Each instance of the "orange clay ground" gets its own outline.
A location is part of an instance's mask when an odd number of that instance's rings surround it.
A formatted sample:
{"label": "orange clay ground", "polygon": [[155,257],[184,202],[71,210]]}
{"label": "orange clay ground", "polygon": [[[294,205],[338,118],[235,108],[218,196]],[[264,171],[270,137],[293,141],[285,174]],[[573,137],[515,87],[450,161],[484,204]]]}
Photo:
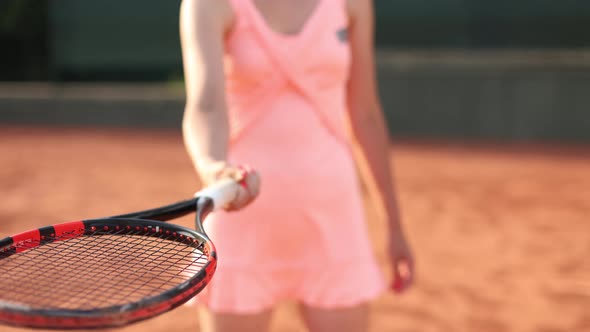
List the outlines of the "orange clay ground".
{"label": "orange clay ground", "polygon": [[[409,142],[402,141],[393,145],[394,159],[403,219],[417,258],[418,279],[414,290],[402,296],[385,295],[373,305],[372,331],[558,332],[590,332],[590,147],[559,147],[525,146],[511,147]],[[154,206],[187,197],[193,193],[196,181],[178,131],[153,132],[143,131],[28,128],[13,128],[0,126],[0,236],[50,223],[115,214]],[[125,332],[145,331],[199,331],[194,307],[183,307],[162,316],[121,330]],[[295,306],[287,302],[277,310],[271,331],[303,331]],[[377,254],[384,263],[382,222],[372,218],[371,229]],[[189,217],[178,221],[188,226],[192,222]],[[0,326],[2,332],[22,331]]]}

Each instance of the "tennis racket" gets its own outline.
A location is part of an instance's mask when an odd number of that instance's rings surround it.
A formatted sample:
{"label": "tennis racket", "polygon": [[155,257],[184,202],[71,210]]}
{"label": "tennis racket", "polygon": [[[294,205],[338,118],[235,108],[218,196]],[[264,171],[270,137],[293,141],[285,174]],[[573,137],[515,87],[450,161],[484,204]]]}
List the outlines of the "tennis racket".
{"label": "tennis racket", "polygon": [[[209,283],[216,268],[216,253],[214,245],[205,233],[202,224],[208,213],[224,206],[236,197],[239,184],[232,180],[224,180],[195,194],[195,198],[152,209],[104,218],[70,222],[48,226],[14,235],[0,240],[0,323],[21,327],[51,329],[82,329],[119,327],[143,320],[167,312],[191,299]],[[192,229],[162,222],[186,215],[196,211],[196,229]]]}

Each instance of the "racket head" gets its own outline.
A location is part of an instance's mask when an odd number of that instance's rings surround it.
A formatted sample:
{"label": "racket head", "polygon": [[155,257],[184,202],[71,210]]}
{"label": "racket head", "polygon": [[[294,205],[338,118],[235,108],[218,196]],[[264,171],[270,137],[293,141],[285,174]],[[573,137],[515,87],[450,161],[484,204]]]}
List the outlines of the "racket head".
{"label": "racket head", "polygon": [[[0,319],[2,323],[22,327],[52,329],[87,329],[116,327],[131,324],[166,312],[184,303],[196,295],[209,283],[216,269],[217,255],[213,244],[204,232],[158,221],[133,218],[102,218],[54,225],[28,231],[0,240],[0,274],[3,280],[0,284]],[[212,204],[203,204],[205,210],[197,213],[197,221],[199,225]]]}

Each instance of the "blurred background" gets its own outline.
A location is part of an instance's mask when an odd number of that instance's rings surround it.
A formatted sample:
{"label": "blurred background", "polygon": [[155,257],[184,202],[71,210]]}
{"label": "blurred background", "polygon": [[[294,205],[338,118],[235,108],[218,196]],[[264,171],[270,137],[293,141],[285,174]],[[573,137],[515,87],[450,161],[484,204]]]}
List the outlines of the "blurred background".
{"label": "blurred background", "polygon": [[[393,158],[402,216],[417,258],[418,281],[414,290],[403,296],[385,295],[374,304],[373,331],[558,332],[590,332],[590,225],[590,2],[574,0],[415,0],[409,1],[375,0],[377,23],[377,65],[381,96],[393,143]],[[179,0],[0,0],[0,231],[4,235],[53,222],[121,213],[183,198],[196,188],[195,174],[183,146],[180,130],[184,99],[178,28]],[[196,331],[197,319],[193,308],[184,307],[158,318],[126,329],[130,332],[163,330]],[[366,192],[371,234],[379,260],[387,271],[383,220],[370,201],[371,193]],[[303,332],[295,307],[287,305],[278,310],[272,332]],[[0,327],[3,332],[19,330]]]}
{"label": "blurred background", "polygon": [[[519,1],[439,0],[400,1],[376,0],[378,63],[381,92],[392,134],[403,136],[461,137],[530,140],[590,140],[590,113],[586,110],[590,104],[590,3],[576,0],[523,0]],[[113,124],[137,123],[155,126],[177,126],[182,108],[182,74],[177,21],[180,0],[163,1],[17,0],[1,0],[0,9],[0,82],[43,82],[48,84],[18,84],[23,88],[16,92],[5,85],[0,91],[0,120],[16,122],[41,121],[71,121],[90,124],[109,123],[108,116],[117,113]],[[111,103],[107,105],[88,105],[86,109],[102,111],[103,119],[90,112],[85,117],[78,113],[78,101],[92,98],[90,90],[68,89],[72,82],[85,82],[82,86],[103,85],[96,93]],[[158,99],[159,105],[143,100],[145,95]],[[40,105],[53,112],[39,114]],[[157,109],[167,109],[163,115]],[[106,87],[105,82],[117,84]]]}

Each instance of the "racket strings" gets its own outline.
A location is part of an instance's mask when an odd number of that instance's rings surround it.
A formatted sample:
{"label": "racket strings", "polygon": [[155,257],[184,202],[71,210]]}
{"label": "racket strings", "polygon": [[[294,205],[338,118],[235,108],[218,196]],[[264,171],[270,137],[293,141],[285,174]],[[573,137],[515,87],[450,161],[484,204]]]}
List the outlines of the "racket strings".
{"label": "racket strings", "polygon": [[[129,280],[136,280],[143,277],[145,270],[149,268],[147,259],[149,254],[148,252],[140,252],[137,256],[139,259],[139,264],[132,266],[128,264],[124,264],[125,258],[121,256],[109,257],[110,252],[107,250],[99,250],[93,254],[104,255],[106,259],[109,259],[112,265],[105,267],[101,272],[105,275],[111,276],[115,273],[120,276],[123,275],[129,278]],[[95,293],[100,289],[106,287],[115,287],[118,285],[111,282],[118,280],[115,278],[109,278],[104,280],[101,284],[96,284],[92,287],[87,288],[85,292],[86,296],[81,295],[81,298],[90,298],[89,295]],[[145,239],[144,237],[139,237],[131,239],[119,248],[122,250],[133,250],[142,245]],[[165,290],[164,286],[168,283],[168,289],[174,286],[173,280],[169,278],[164,281],[161,277],[164,277],[167,271],[163,270],[161,275],[152,275],[153,286],[159,285],[154,282],[159,281],[162,286],[160,290]],[[145,289],[145,285],[140,285],[134,289],[129,289],[129,292],[137,291],[137,295],[141,297],[147,297],[153,289]],[[126,298],[123,293],[115,293],[109,302],[115,304],[124,302]],[[163,258],[155,253],[154,253],[153,259]],[[82,305],[92,305],[89,303],[82,303]],[[167,274],[175,276],[172,272]]]}
{"label": "racket strings", "polygon": [[141,232],[135,233],[116,234],[105,232],[97,232],[91,236],[69,238],[39,246],[31,242],[31,249],[0,260],[0,274],[2,278],[0,285],[0,301],[40,309],[68,309],[87,310],[129,303],[148,297],[160,294],[189,279],[203,269],[209,258],[205,253],[191,245],[177,241],[173,235],[147,236]]}
{"label": "racket strings", "polygon": [[[131,278],[131,280],[140,278],[143,276],[135,273],[131,270],[129,265],[126,269],[116,269],[114,265],[107,268],[104,268],[102,272],[107,275],[112,275],[117,270],[119,274],[126,274],[127,277]],[[99,288],[103,288],[111,286],[103,281],[102,283],[94,285],[94,288],[90,287],[86,287],[86,293],[92,294],[94,292]],[[66,283],[70,281],[76,281],[78,274],[74,275],[72,274],[69,279],[63,278],[61,279]],[[85,273],[89,266],[83,270],[78,270],[81,274]],[[141,285],[134,288],[137,290],[141,290]],[[139,266],[137,268],[141,269],[143,267]],[[83,297],[83,293],[78,296]],[[83,259],[86,257],[79,257]],[[118,266],[124,266],[119,264]],[[116,301],[116,298],[113,300]]]}

